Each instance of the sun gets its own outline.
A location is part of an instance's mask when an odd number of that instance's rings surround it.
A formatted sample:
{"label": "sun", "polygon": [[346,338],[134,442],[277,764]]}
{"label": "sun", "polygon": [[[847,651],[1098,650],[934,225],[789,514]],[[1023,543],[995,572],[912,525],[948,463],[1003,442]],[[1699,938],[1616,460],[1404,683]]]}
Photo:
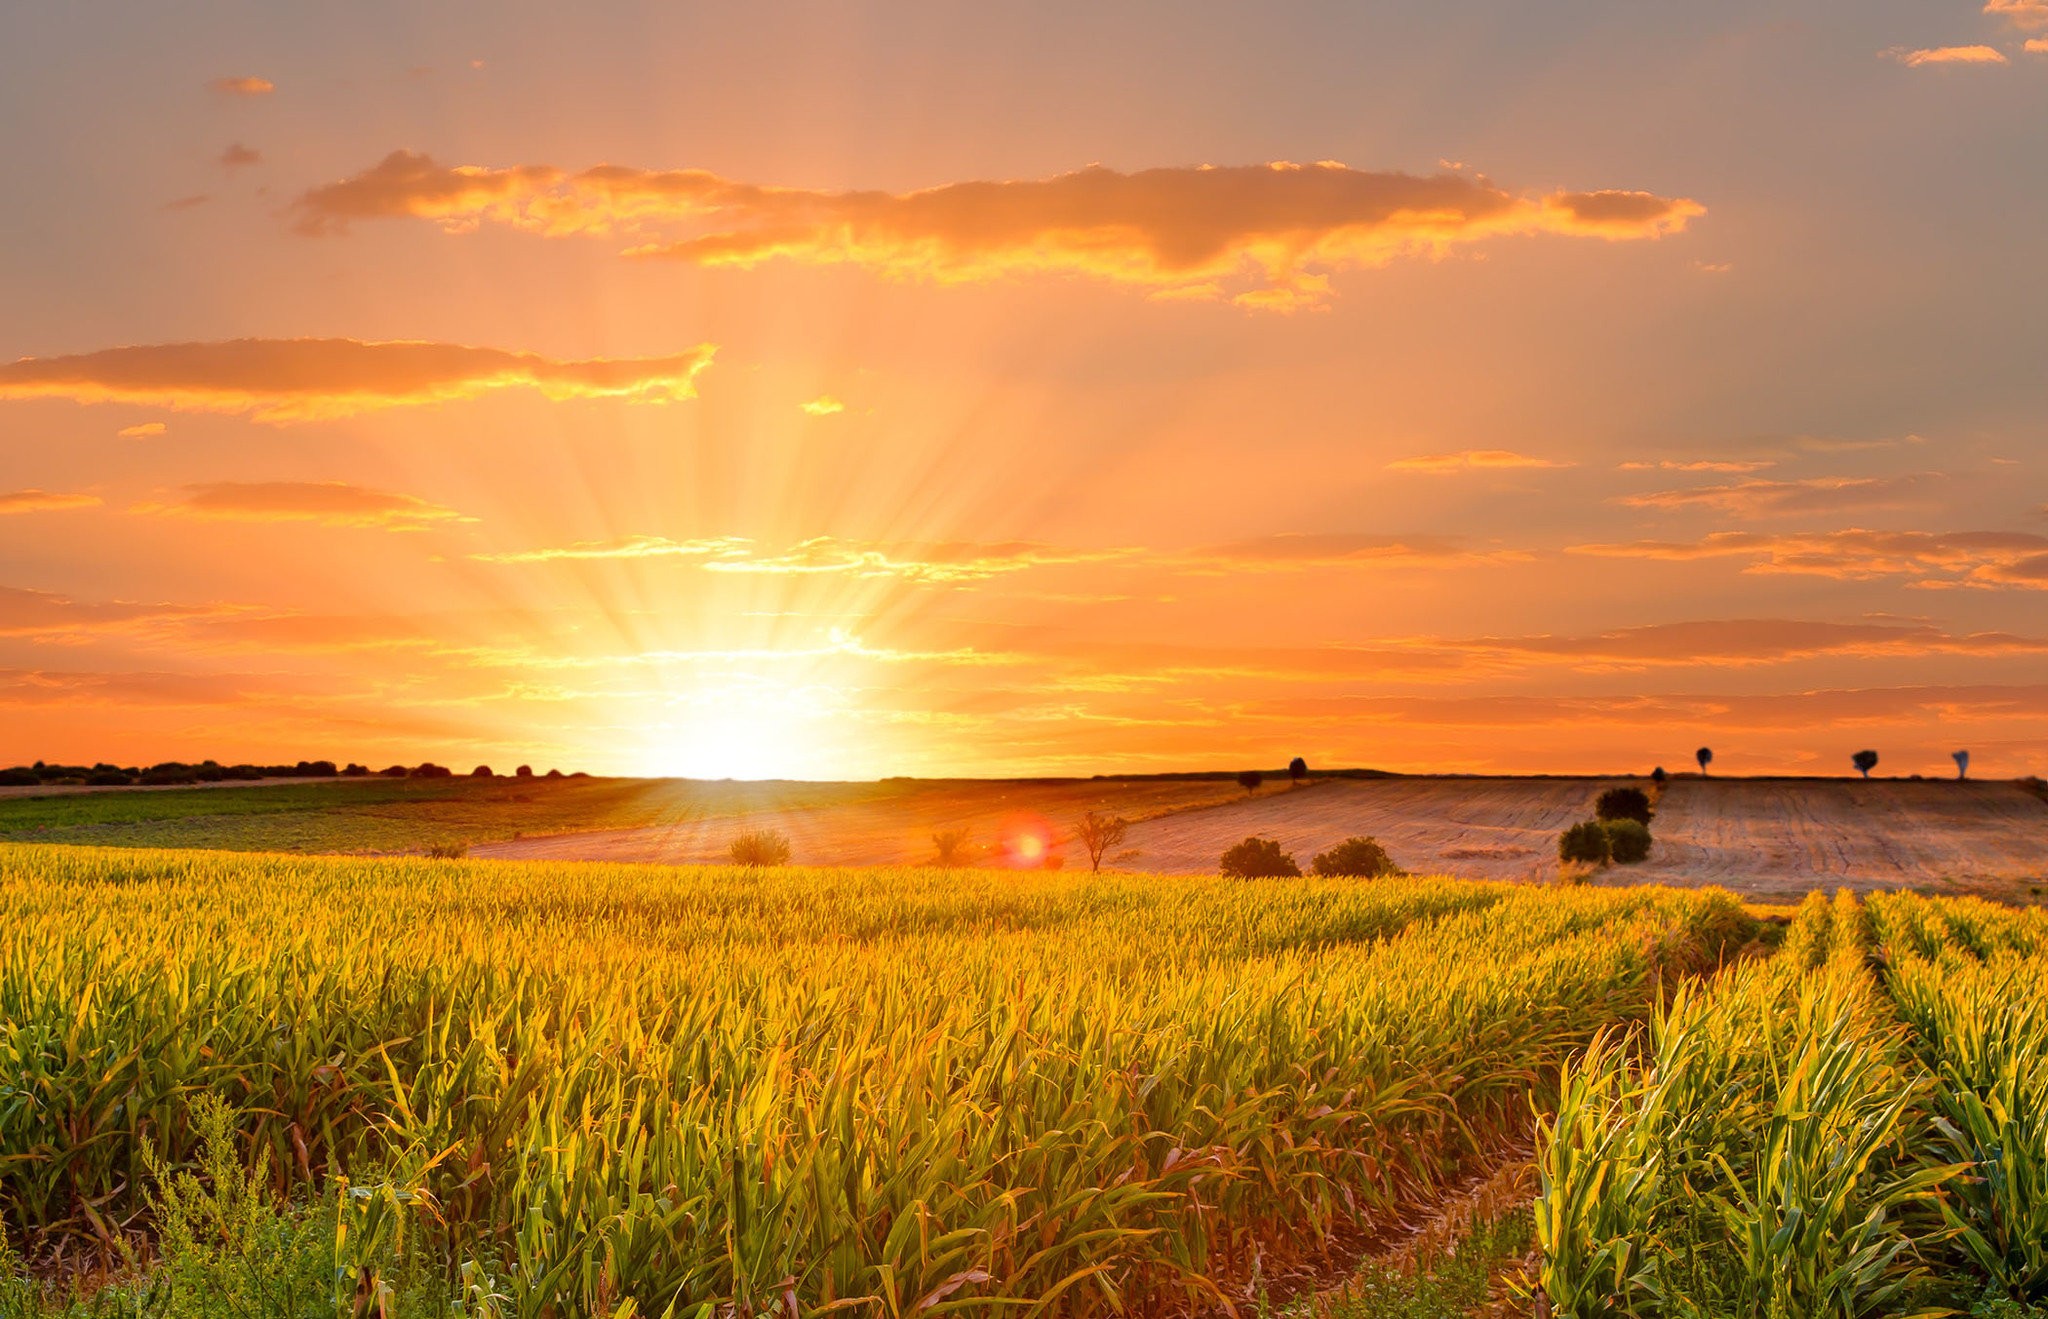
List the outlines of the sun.
{"label": "sun", "polygon": [[644,776],[707,779],[813,779],[833,777],[842,758],[834,752],[830,723],[834,712],[828,695],[815,689],[754,682],[743,682],[671,694],[660,709],[639,711],[644,721],[635,734],[641,746],[634,760],[635,772]]}

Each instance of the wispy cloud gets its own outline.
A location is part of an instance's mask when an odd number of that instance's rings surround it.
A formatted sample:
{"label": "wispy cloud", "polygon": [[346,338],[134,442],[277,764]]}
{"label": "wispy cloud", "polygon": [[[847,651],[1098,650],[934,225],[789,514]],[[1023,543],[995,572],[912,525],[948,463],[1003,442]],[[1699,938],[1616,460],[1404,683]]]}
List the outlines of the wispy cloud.
{"label": "wispy cloud", "polygon": [[1910,68],[1932,66],[2006,64],[2008,58],[2000,51],[1988,45],[1974,44],[1914,49],[1899,47],[1889,49],[1882,54]]}
{"label": "wispy cloud", "polygon": [[1987,0],[1983,8],[1983,14],[2005,20],[2013,26],[2026,30],[2048,29],[2048,0]]}
{"label": "wispy cloud", "polygon": [[1572,463],[1556,461],[1505,450],[1465,450],[1404,458],[1387,464],[1387,470],[1443,475],[1479,470],[1522,469],[1549,469],[1572,467]]}
{"label": "wispy cloud", "polygon": [[1694,541],[1642,541],[1572,546],[1569,553],[1641,560],[1685,561],[1722,558],[1747,559],[1747,572],[1815,575],[1843,580],[1906,578],[1919,587],[2014,587],[2048,589],[2048,536],[2018,532],[1889,532],[1854,529],[1839,532],[1776,534],[1744,532],[1719,532]]}
{"label": "wispy cloud", "polygon": [[1293,570],[1367,566],[1435,566],[1526,561],[1533,556],[1521,550],[1476,548],[1463,538],[1451,536],[1344,533],[1284,533],[1190,551],[1181,556],[1193,568],[1223,571]]}
{"label": "wispy cloud", "polygon": [[441,343],[360,341],[348,339],[243,339],[234,341],[121,347],[55,358],[24,358],[0,367],[0,400],[55,397],[86,403],[114,402],[175,409],[247,414],[259,422],[288,423],[339,417],[377,409],[449,402],[509,389],[532,389],[552,400],[607,398],[663,403],[695,397],[694,378],[710,363],[716,347],[708,344],[665,357],[562,361],[528,353]]}
{"label": "wispy cloud", "polygon": [[1369,172],[1334,163],[1159,168],[1126,173],[1097,166],[1048,179],[951,183],[914,192],[840,192],[747,183],[700,170],[647,170],[606,164],[574,174],[549,166],[445,166],[424,155],[400,151],[349,179],[309,190],[295,203],[301,230],[323,234],[374,217],[421,217],[460,233],[490,222],[541,235],[626,235],[633,253],[711,266],[750,267],[770,260],[856,265],[894,276],[958,283],[1037,274],[1090,276],[1177,298],[1233,298],[1244,306],[1284,309],[1324,302],[1330,273],[1503,235],[1558,235],[1619,240],[1653,238],[1678,232],[1705,209],[1693,200],[1622,189],[1517,195],[1478,175]]}
{"label": "wispy cloud", "polygon": [[1773,467],[1777,464],[1772,460],[1695,460],[1689,461],[1663,460],[1658,462],[1631,461],[1618,464],[1617,471],[1653,471],[1657,470],[1696,473],[1747,474]]}
{"label": "wispy cloud", "polygon": [[1622,496],[1615,501],[1630,508],[1669,510],[1704,508],[1739,517],[1758,517],[1900,508],[1927,502],[1944,478],[1941,474],[1928,472],[1889,477],[1827,477],[1788,481],[1756,480]]}
{"label": "wispy cloud", "polygon": [[265,96],[276,91],[274,82],[259,76],[232,76],[216,78],[209,85],[212,91],[225,95],[243,97]]}
{"label": "wispy cloud", "polygon": [[81,601],[63,594],[22,588],[0,587],[0,636],[32,636],[44,643],[67,644],[91,635],[219,614],[223,610],[213,606],[188,606],[160,603]]}
{"label": "wispy cloud", "polygon": [[566,546],[537,548],[530,550],[475,554],[471,557],[483,562],[514,563],[666,558],[697,559],[741,555],[748,552],[753,542],[745,538],[726,537],[680,540],[659,536],[644,535],[605,540],[576,542]]}
{"label": "wispy cloud", "polygon": [[137,505],[136,512],[211,520],[256,521],[264,522],[301,521],[337,526],[411,530],[464,519],[457,511],[408,495],[371,489],[340,482],[220,482],[185,486],[182,496],[173,502]]}
{"label": "wispy cloud", "polygon": [[813,417],[821,417],[842,413],[845,409],[845,404],[833,395],[824,394],[800,404],[800,410]]}
{"label": "wispy cloud", "polygon": [[98,506],[103,502],[98,495],[80,492],[53,492],[32,488],[8,492],[0,492],[0,515],[13,515],[39,512],[71,510]]}

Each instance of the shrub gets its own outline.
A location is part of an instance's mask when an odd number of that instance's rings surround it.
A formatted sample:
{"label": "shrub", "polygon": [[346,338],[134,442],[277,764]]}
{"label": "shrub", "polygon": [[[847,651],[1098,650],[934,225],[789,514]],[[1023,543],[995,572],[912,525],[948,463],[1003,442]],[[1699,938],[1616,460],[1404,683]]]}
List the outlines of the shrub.
{"label": "shrub", "polygon": [[233,781],[254,781],[265,777],[263,770],[251,764],[239,764],[222,770],[222,779]]}
{"label": "shrub", "polygon": [[445,841],[431,844],[426,848],[426,855],[431,858],[440,859],[460,859],[467,856],[470,844],[466,841]]}
{"label": "shrub", "polygon": [[1301,873],[1299,866],[1291,855],[1283,851],[1277,841],[1258,837],[1250,837],[1225,851],[1219,861],[1219,873],[1228,877],[1244,878],[1299,877]]}
{"label": "shrub", "polygon": [[362,777],[367,776],[371,773],[366,766],[355,763],[349,763],[340,773],[345,777]]}
{"label": "shrub", "polygon": [[0,786],[39,786],[43,779],[34,769],[26,767],[15,767],[0,770]]}
{"label": "shrub", "polygon": [[1616,864],[1637,864],[1647,858],[1651,849],[1652,837],[1648,826],[1632,817],[1604,820],[1603,827],[1606,835],[1610,857]]}
{"label": "shrub", "polygon": [[564,777],[564,773],[557,768],[551,768],[544,777],[551,780],[557,780]]}
{"label": "shrub", "polygon": [[93,786],[124,786],[134,783],[133,776],[120,769],[110,768],[93,770],[85,778],[86,784]]}
{"label": "shrub", "polygon": [[380,772],[382,777],[393,778],[404,778],[408,776],[410,771],[406,766],[400,764],[390,766]]}
{"label": "shrub", "polygon": [[1648,796],[1640,789],[1630,786],[1611,788],[1601,793],[1597,801],[1595,815],[1600,821],[1633,820],[1647,826],[1652,820],[1652,809]]}
{"label": "shrub", "polygon": [[729,853],[733,865],[749,867],[774,867],[788,864],[791,857],[791,844],[786,835],[774,830],[756,830],[737,835],[730,844]]}
{"label": "shrub", "polygon": [[1255,793],[1262,786],[1264,779],[1262,772],[1254,770],[1248,770],[1238,774],[1236,782],[1249,793]]}
{"label": "shrub", "polygon": [[1652,781],[1659,785],[1663,785],[1667,779],[1667,773],[1661,765],[1654,768],[1651,775]]}
{"label": "shrub", "polygon": [[411,771],[411,777],[426,779],[447,778],[452,777],[452,769],[429,762],[424,762]]}
{"label": "shrub", "polygon": [[1397,875],[1403,873],[1373,837],[1352,837],[1313,857],[1310,870],[1317,876],[1370,877]]}
{"label": "shrub", "polygon": [[477,765],[471,773],[471,777],[476,778],[490,778],[494,777],[492,770],[488,765]]}
{"label": "shrub", "polygon": [[944,866],[964,864],[971,851],[969,844],[970,830],[963,827],[936,831],[932,836],[938,864]]}
{"label": "shrub", "polygon": [[1599,821],[1584,821],[1573,825],[1563,832],[1559,840],[1559,856],[1562,861],[1604,864],[1610,859],[1610,846],[1608,834]]}
{"label": "shrub", "polygon": [[524,779],[533,777],[534,773],[530,765],[522,764],[515,769],[515,777]]}

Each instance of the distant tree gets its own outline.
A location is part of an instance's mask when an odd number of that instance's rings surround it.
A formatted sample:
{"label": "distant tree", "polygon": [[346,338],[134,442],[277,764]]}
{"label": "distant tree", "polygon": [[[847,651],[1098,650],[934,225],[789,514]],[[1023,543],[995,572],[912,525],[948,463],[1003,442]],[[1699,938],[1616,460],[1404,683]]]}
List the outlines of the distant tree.
{"label": "distant tree", "polygon": [[1282,850],[1277,841],[1258,837],[1250,837],[1225,851],[1219,861],[1219,873],[1227,877],[1256,878],[1300,877],[1301,871],[1293,857]]}
{"label": "distant tree", "polygon": [[424,762],[411,770],[411,777],[427,779],[432,778],[445,778],[452,777],[452,771],[446,767],[430,762]]}
{"label": "distant tree", "polygon": [[1289,762],[1288,769],[1289,778],[1293,783],[1298,784],[1305,780],[1308,774],[1308,765],[1303,757],[1295,757]]}
{"label": "distant tree", "polygon": [[1708,768],[1714,757],[1712,749],[1704,746],[1696,750],[1696,759],[1699,765],[1701,774],[1705,776],[1708,772]]}
{"label": "distant tree", "polygon": [[787,836],[776,830],[758,830],[736,836],[728,849],[733,864],[745,867],[772,867],[788,865],[791,855],[791,845]]}
{"label": "distant tree", "polygon": [[1877,751],[1867,749],[1856,752],[1852,757],[1852,765],[1867,779],[1871,770],[1877,765],[1879,758]]}
{"label": "distant tree", "polygon": [[1255,770],[1248,770],[1240,773],[1237,777],[1237,783],[1249,793],[1256,793],[1265,780],[1262,772]]}
{"label": "distant tree", "polygon": [[1124,841],[1128,831],[1128,822],[1120,816],[1113,816],[1089,810],[1075,828],[1075,837],[1089,856],[1092,872],[1098,872],[1103,856]]}
{"label": "distant tree", "polygon": [[521,764],[515,769],[515,777],[523,779],[534,777],[534,772],[530,765]]}
{"label": "distant tree", "polygon": [[1661,786],[1667,781],[1667,773],[1661,765],[1654,768],[1651,775],[1653,782]]}
{"label": "distant tree", "polygon": [[471,773],[471,777],[476,778],[490,778],[494,776],[490,766],[480,764],[474,768]]}
{"label": "distant tree", "polygon": [[560,779],[564,777],[564,773],[557,768],[551,768],[544,777],[548,779]]}
{"label": "distant tree", "polygon": [[964,827],[936,831],[931,837],[935,848],[937,864],[949,867],[966,863],[971,851],[970,844],[971,831]]}
{"label": "distant tree", "polygon": [[1625,819],[1635,820],[1647,826],[1653,817],[1648,795],[1640,789],[1628,785],[1609,789],[1601,793],[1596,803],[1595,817],[1602,821]]}
{"label": "distant tree", "polygon": [[366,766],[351,762],[341,772],[343,777],[360,777],[367,776],[371,773]]}
{"label": "distant tree", "polygon": [[1376,840],[1370,837],[1351,837],[1314,857],[1311,863],[1311,872],[1318,876],[1353,877],[1378,877],[1402,874],[1401,870]]}
{"label": "distant tree", "polygon": [[1970,758],[1970,753],[1966,750],[1959,750],[1951,754],[1958,767],[1958,779],[1966,779]]}
{"label": "distant tree", "polygon": [[390,778],[402,778],[407,777],[410,771],[407,767],[401,764],[397,764],[388,767],[381,772],[382,776]]}
{"label": "distant tree", "polygon": [[1608,832],[1599,821],[1588,820],[1572,825],[1561,834],[1559,841],[1559,857],[1564,862],[1580,862],[1603,865],[1610,859],[1611,849]]}

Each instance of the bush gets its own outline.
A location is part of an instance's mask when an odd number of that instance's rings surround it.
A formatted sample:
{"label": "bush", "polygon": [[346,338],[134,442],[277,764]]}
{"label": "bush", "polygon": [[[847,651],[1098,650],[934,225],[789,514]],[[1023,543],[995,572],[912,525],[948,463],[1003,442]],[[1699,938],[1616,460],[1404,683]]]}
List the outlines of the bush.
{"label": "bush", "polygon": [[791,844],[786,835],[774,830],[758,830],[740,834],[730,843],[729,854],[733,864],[748,867],[774,867],[788,864],[791,857]]}
{"label": "bush", "polygon": [[411,777],[424,779],[447,778],[452,777],[452,769],[430,762],[424,762],[411,770]]}
{"label": "bush", "polygon": [[1250,837],[1225,851],[1219,861],[1219,873],[1228,877],[1244,878],[1299,877],[1301,873],[1299,866],[1291,855],[1283,851],[1277,841],[1256,837]]}
{"label": "bush", "polygon": [[1572,825],[1559,837],[1559,857],[1564,862],[1583,862],[1597,865],[1606,863],[1611,855],[1608,833],[1600,822],[1588,820]]}
{"label": "bush", "polygon": [[544,777],[548,779],[557,780],[564,777],[564,773],[557,768],[551,768]]}
{"label": "bush", "polygon": [[1639,863],[1648,857],[1652,844],[1651,832],[1645,824],[1631,818],[1605,820],[1602,826],[1606,834],[1609,854],[1614,863],[1627,865]]}
{"label": "bush", "polygon": [[477,765],[471,773],[471,777],[476,778],[490,778],[494,777],[492,770],[488,765]]}
{"label": "bush", "polygon": [[0,770],[0,786],[40,786],[42,778],[34,769],[26,767],[16,767]]}
{"label": "bush", "polygon": [[1254,769],[1238,773],[1236,782],[1249,793],[1256,793],[1264,781],[1263,773]]}
{"label": "bush", "polygon": [[369,776],[371,772],[366,766],[351,762],[341,772],[342,777],[360,777]]}
{"label": "bush", "polygon": [[436,859],[460,859],[467,856],[470,844],[465,841],[446,841],[430,844],[426,850],[426,856]]}
{"label": "bush", "polygon": [[515,777],[524,779],[534,777],[533,771],[530,765],[521,764],[515,769]]}
{"label": "bush", "polygon": [[95,769],[86,776],[85,783],[91,786],[125,786],[133,783],[133,776],[122,770],[109,768],[110,769]]}
{"label": "bush", "polygon": [[1351,837],[1314,857],[1311,864],[1312,873],[1319,876],[1348,877],[1375,877],[1397,875],[1402,872],[1376,840],[1370,837]]}
{"label": "bush", "polygon": [[407,766],[397,764],[388,767],[379,772],[382,777],[393,778],[407,778],[410,772]]}
{"label": "bush", "polygon": [[970,832],[966,827],[936,831],[932,836],[938,865],[945,866],[964,864],[972,855],[969,842]]}
{"label": "bush", "polygon": [[1597,801],[1595,815],[1600,821],[1633,820],[1647,826],[1652,820],[1652,808],[1647,794],[1640,789],[1630,786],[1611,788],[1601,793]]}

